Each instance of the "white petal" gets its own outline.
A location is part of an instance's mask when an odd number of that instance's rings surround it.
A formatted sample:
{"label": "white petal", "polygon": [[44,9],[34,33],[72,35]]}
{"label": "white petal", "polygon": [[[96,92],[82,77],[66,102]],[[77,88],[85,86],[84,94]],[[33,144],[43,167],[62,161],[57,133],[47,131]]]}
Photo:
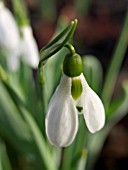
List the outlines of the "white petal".
{"label": "white petal", "polygon": [[23,61],[27,64],[34,68],[37,68],[38,67],[39,59],[39,51],[35,40],[33,36],[31,27],[29,26],[23,26],[22,25],[21,30],[23,34],[23,36],[21,42],[22,53]]}
{"label": "white petal", "polygon": [[68,76],[63,76],[61,79],[61,81],[50,102],[48,112],[46,116],[46,133],[50,142],[54,145],[60,147],[64,147],[70,145],[73,141],[76,135],[78,128],[78,116],[77,111],[72,98],[71,95],[71,78],[67,77]]}
{"label": "white petal", "polygon": [[83,74],[80,75],[81,79],[83,88],[83,92],[79,100],[79,102],[83,107],[83,112],[86,123],[88,128],[91,133],[93,133],[99,130],[104,126],[105,120],[105,114],[104,107],[101,100],[100,99],[96,93],[91,89],[87,83]]}
{"label": "white petal", "polygon": [[8,67],[11,71],[15,71],[14,72],[18,70],[20,65],[20,52],[18,48],[17,50],[16,50],[11,53],[11,52],[7,55],[9,55],[7,58],[7,63]]}
{"label": "white petal", "polygon": [[7,49],[9,52],[17,49],[20,41],[19,32],[19,31],[14,18],[11,12],[4,6],[2,2],[0,2],[0,46],[2,46],[2,47]]}

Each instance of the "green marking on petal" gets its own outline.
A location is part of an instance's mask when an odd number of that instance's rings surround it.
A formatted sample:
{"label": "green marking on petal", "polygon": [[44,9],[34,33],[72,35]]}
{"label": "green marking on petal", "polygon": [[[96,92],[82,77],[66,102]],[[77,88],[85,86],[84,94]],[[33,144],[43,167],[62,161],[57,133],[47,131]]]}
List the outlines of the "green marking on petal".
{"label": "green marking on petal", "polygon": [[72,78],[72,81],[71,92],[73,99],[76,100],[81,96],[83,90],[82,86],[81,81],[80,79],[76,77],[77,78]]}
{"label": "green marking on petal", "polygon": [[84,108],[80,106],[76,106],[77,109],[80,113],[83,109]]}

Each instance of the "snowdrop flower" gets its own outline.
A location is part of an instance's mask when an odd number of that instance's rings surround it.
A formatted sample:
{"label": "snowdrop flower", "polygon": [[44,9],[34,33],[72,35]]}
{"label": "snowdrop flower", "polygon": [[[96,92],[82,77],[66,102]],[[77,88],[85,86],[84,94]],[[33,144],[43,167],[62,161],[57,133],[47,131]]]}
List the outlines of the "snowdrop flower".
{"label": "snowdrop flower", "polygon": [[76,135],[78,128],[78,116],[79,111],[83,114],[86,124],[90,132],[93,133],[99,130],[104,126],[105,120],[105,113],[103,105],[100,99],[95,92],[91,89],[87,83],[85,78],[82,72],[82,62],[81,57],[77,54],[68,54],[65,58],[63,65],[63,71],[64,73],[58,86],[54,94],[51,99],[46,117],[45,123],[46,127],[46,133],[49,140],[52,145],[59,147],[65,147],[71,144],[73,141]]}
{"label": "snowdrop flower", "polygon": [[19,59],[18,57],[20,53],[19,50],[19,46],[20,40],[19,31],[14,18],[12,14],[4,5],[2,1],[0,1],[0,47],[5,48],[7,50],[8,54],[7,63],[9,68],[13,71],[17,70],[19,66]]}
{"label": "snowdrop flower", "polygon": [[7,49],[10,52],[15,51],[17,48],[19,44],[19,39],[20,41],[18,28],[17,26],[14,18],[12,14],[4,5],[2,1],[0,1],[0,46]]}
{"label": "snowdrop flower", "polygon": [[33,68],[37,68],[39,60],[39,52],[35,39],[34,39],[31,27],[28,25],[21,26],[20,30],[22,34],[22,37],[20,37],[19,30],[14,18],[12,14],[4,5],[2,1],[0,1],[0,47],[5,48],[8,52],[8,54],[7,63],[10,70],[15,71],[19,68],[20,62],[20,57],[22,56],[23,61],[27,64],[31,66]]}
{"label": "snowdrop flower", "polygon": [[21,29],[20,27],[22,36],[21,39],[22,37],[21,42],[21,48],[22,58],[25,63],[29,65],[33,68],[37,68],[38,67],[39,59],[39,52],[35,39],[34,39],[31,27],[28,25],[23,25],[25,26],[21,26]]}

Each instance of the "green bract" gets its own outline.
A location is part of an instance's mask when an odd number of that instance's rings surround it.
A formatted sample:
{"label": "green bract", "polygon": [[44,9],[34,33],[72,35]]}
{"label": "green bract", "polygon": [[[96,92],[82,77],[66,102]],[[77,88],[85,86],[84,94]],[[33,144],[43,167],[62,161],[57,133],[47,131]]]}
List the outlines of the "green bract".
{"label": "green bract", "polygon": [[80,56],[81,55],[75,54],[70,54],[72,53],[68,54],[65,56],[65,58],[63,64],[63,70],[64,74],[70,77],[76,77],[80,75],[82,73],[83,69],[82,64],[82,60]]}
{"label": "green bract", "polygon": [[80,79],[76,77],[77,78],[72,78],[72,81],[71,92],[73,99],[76,100],[81,96],[83,90],[82,86],[81,81]]}

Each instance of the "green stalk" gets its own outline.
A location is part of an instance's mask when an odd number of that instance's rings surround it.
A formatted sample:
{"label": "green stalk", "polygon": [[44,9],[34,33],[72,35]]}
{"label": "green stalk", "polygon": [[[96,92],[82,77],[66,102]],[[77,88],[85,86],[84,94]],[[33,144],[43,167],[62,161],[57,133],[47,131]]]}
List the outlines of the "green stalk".
{"label": "green stalk", "polygon": [[102,94],[101,96],[106,107],[107,109],[111,100],[111,98],[113,94],[114,87],[119,73],[123,59],[125,55],[128,43],[128,12],[127,10],[125,21],[123,26],[122,31],[116,46],[115,51],[112,58],[108,71],[106,77],[105,82],[103,88]]}
{"label": "green stalk", "polygon": [[[83,117],[83,115],[81,115],[79,119],[79,132],[78,130],[77,138],[75,140],[73,152],[73,156],[72,163],[73,170],[77,170],[79,166],[81,166],[80,164],[87,159],[87,155],[86,153],[85,155],[85,150],[87,154],[87,150],[85,147],[86,138],[87,134],[85,127],[85,121]],[[82,165],[84,165],[83,163]]]}
{"label": "green stalk", "polygon": [[43,85],[41,84],[39,84],[39,90],[40,94],[39,95],[41,96],[39,96],[42,107],[41,106],[42,110],[42,113],[39,114],[41,114],[40,117],[41,120],[40,120],[42,132],[45,139],[46,139],[45,126],[45,117],[47,110],[47,106],[48,108],[47,104],[48,105],[46,93],[45,87],[44,83]]}
{"label": "green stalk", "polygon": [[84,121],[83,117],[81,117],[80,122],[80,130],[77,135],[77,137],[71,146],[68,147],[63,149],[62,161],[61,162],[61,168],[59,169],[63,170],[67,170],[65,169],[72,170],[77,170],[79,166],[82,167],[80,166],[84,166],[86,165],[82,162],[87,160],[87,154],[83,154],[85,153],[85,146],[84,148],[85,142],[85,135],[86,133]]}
{"label": "green stalk", "polygon": [[60,170],[71,170],[72,159],[73,145],[70,146],[66,148],[63,148],[63,152],[61,166]]}
{"label": "green stalk", "polygon": [[25,25],[29,25],[29,23],[27,11],[24,0],[12,0],[14,11],[17,22],[19,26]]}
{"label": "green stalk", "polygon": [[76,54],[75,48],[69,43],[66,43],[65,47],[67,47],[71,53],[72,55]]}

